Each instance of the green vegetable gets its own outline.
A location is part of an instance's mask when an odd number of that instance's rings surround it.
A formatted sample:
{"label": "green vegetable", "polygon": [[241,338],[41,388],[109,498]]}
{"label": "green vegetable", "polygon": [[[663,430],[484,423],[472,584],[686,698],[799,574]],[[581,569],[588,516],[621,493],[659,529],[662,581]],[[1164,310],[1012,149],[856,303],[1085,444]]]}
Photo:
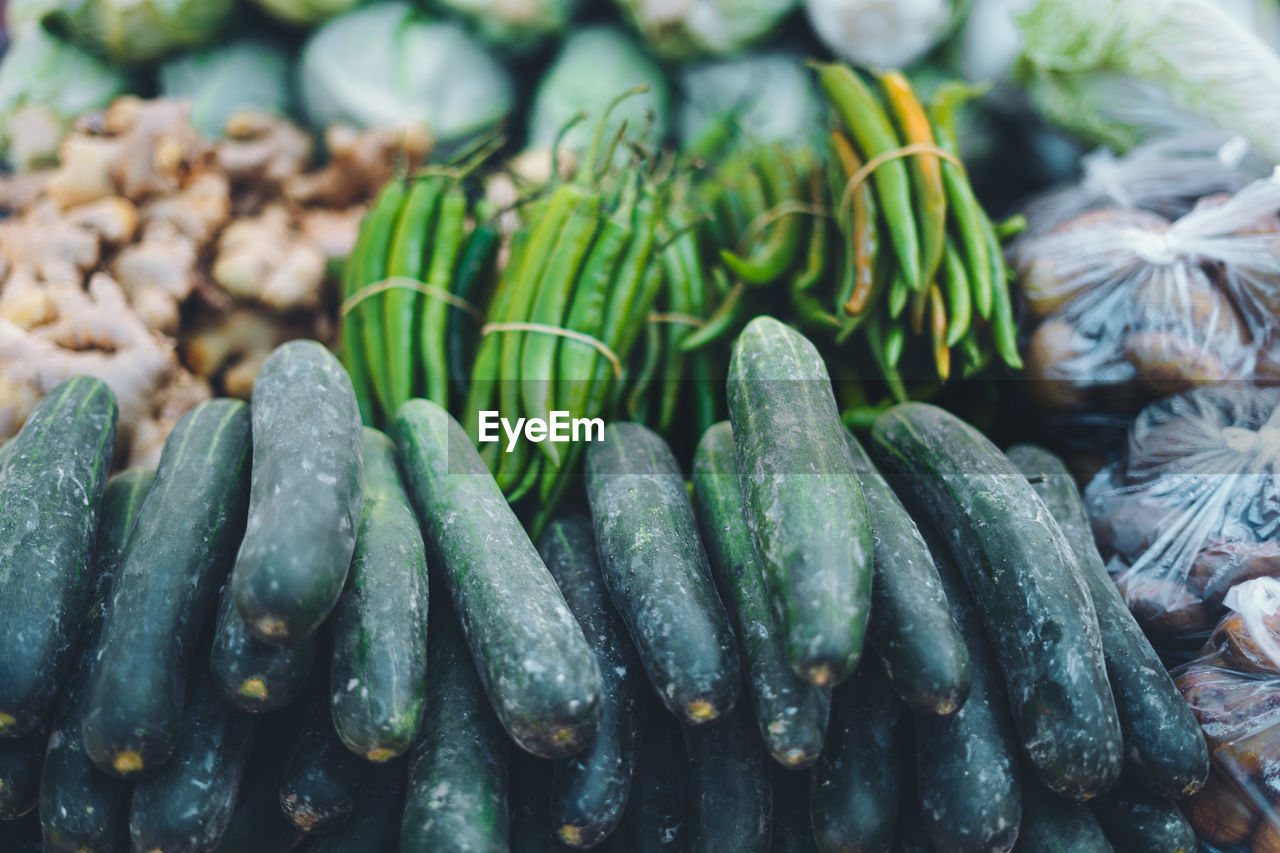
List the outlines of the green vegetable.
{"label": "green vegetable", "polygon": [[577,753],[593,739],[600,719],[603,684],[597,660],[544,563],[462,427],[443,409],[425,400],[410,400],[397,414],[394,435],[402,456],[408,486],[422,521],[424,538],[440,561],[439,572],[447,587],[494,710],[508,732],[525,750],[549,759]]}
{"label": "green vegetable", "polygon": [[[661,70],[620,30],[605,25],[577,29],[565,39],[554,59],[538,84],[528,118],[528,145],[549,147],[577,114],[598,120],[609,104],[621,93],[639,86],[647,86],[647,91],[623,101],[609,115],[604,124],[604,138],[612,138],[624,121],[628,125],[630,136],[650,145],[658,143],[665,137],[668,129],[669,97],[666,80]],[[585,151],[594,133],[590,122],[578,124],[565,132],[560,144],[566,150]],[[629,153],[619,147],[617,156],[624,159]]]}
{"label": "green vegetable", "polygon": [[55,700],[75,662],[73,655],[82,621],[90,606],[92,550],[116,436],[117,403],[109,387],[101,380],[81,376],[62,381],[36,407],[7,448],[0,483],[0,649],[0,737],[16,737],[34,731],[50,720]]}
{"label": "green vegetable", "polygon": [[1114,853],[1097,820],[1086,805],[1053,795],[1038,784],[1032,783],[1023,787],[1023,806],[1022,817],[1014,853]]}
{"label": "green vegetable", "polygon": [[288,820],[300,831],[311,834],[320,834],[331,830],[345,822],[355,811],[362,795],[365,781],[375,766],[347,748],[334,729],[327,679],[315,679],[315,688],[305,703],[306,710],[289,758],[279,779],[278,803]]}
{"label": "green vegetable", "polygon": [[584,475],[604,581],[637,649],[650,682],[668,710],[686,724],[706,723],[722,717],[733,708],[739,692],[740,666],[733,632],[712,580],[681,470],[665,441],[640,424],[617,422],[605,426],[604,439],[589,445]]}
{"label": "green vegetable", "polygon": [[220,690],[225,701],[242,711],[253,713],[263,713],[279,709],[293,702],[304,688],[316,654],[319,637],[314,633],[295,646],[277,646],[255,638],[235,607],[229,587],[224,587],[218,603],[210,661],[210,676]]}
{"label": "green vegetable", "polygon": [[363,438],[365,474],[362,513],[347,585],[332,617],[333,656],[330,677],[333,724],[346,747],[369,760],[383,762],[407,752],[421,724],[426,683],[426,661],[428,587],[425,548],[417,519],[400,477],[395,447],[386,436],[366,426]]}
{"label": "green vegetable", "polygon": [[871,604],[872,539],[865,501],[854,471],[826,368],[813,345],[799,333],[770,317],[759,317],[747,325],[735,345],[729,369],[728,398],[748,524],[760,557],[774,607],[782,616],[787,655],[793,669],[805,679],[820,686],[837,684],[852,674],[860,656]]}
{"label": "green vegetable", "polygon": [[52,25],[95,52],[104,55],[114,64],[142,63],[154,60],[183,48],[215,42],[230,22],[236,8],[235,0],[62,0],[48,18]]}
{"label": "green vegetable", "polygon": [[312,126],[321,127],[340,122],[361,127],[401,127],[412,124],[425,125],[444,149],[452,148],[498,124],[511,110],[514,97],[511,78],[495,59],[460,27],[419,17],[406,2],[387,2],[359,8],[328,21],[312,35],[302,50],[298,71],[301,100]]}
{"label": "green vegetable", "polygon": [[14,820],[34,810],[38,803],[42,763],[49,733],[44,729],[38,729],[20,737],[0,739],[0,821]]}
{"label": "green vegetable", "polygon": [[641,744],[634,783],[624,820],[611,839],[615,853],[665,853],[688,849],[690,828],[688,822],[690,795],[686,755],[680,728],[676,721],[655,702],[651,702],[641,734]]}
{"label": "green vegetable", "polygon": [[811,77],[794,53],[769,51],[704,62],[678,68],[675,79],[680,94],[676,127],[681,146],[686,149],[715,132],[727,121],[732,126],[728,132],[733,139],[748,138],[755,142],[796,144],[798,140],[816,135],[820,123],[821,103]]}
{"label": "green vegetable", "polygon": [[1114,849],[1126,853],[1190,853],[1198,849],[1196,834],[1185,816],[1174,801],[1153,796],[1142,789],[1141,785],[1126,774],[1111,790],[1089,802],[1094,814]]}
{"label": "green vegetable", "polygon": [[820,41],[841,59],[856,65],[880,68],[906,68],[926,55],[945,37],[954,22],[968,9],[968,0],[840,0],[803,0],[808,19]]}
{"label": "green vegetable", "polygon": [[317,341],[299,340],[281,345],[269,356],[258,373],[253,386],[253,468],[248,520],[229,584],[237,610],[257,639],[283,645],[297,644],[316,630],[334,607],[342,591],[354,548],[363,486],[362,441],[359,413],[350,380],[338,360]]}
{"label": "green vegetable", "polygon": [[807,766],[819,757],[827,729],[831,692],[808,683],[791,670],[784,648],[780,620],[773,610],[746,519],[731,425],[722,421],[704,432],[695,452],[692,476],[693,497],[703,538],[719,591],[736,629],[746,670],[746,682],[762,738],[772,758],[787,767]]}
{"label": "green vegetable", "polygon": [[206,662],[193,669],[191,692],[184,710],[182,730],[171,759],[155,774],[135,784],[128,822],[134,850],[191,851],[212,850],[229,825],[250,753],[256,722],[222,702],[210,678]]}
{"label": "green vegetable", "polygon": [[20,171],[48,165],[56,161],[59,143],[75,119],[84,113],[107,106],[113,98],[131,90],[130,75],[36,25],[8,47],[0,61],[0,158]]}
{"label": "green vegetable", "polygon": [[399,843],[401,818],[403,813],[407,772],[402,762],[395,762],[374,770],[365,790],[363,800],[350,818],[335,830],[317,839],[310,849],[310,853],[366,853],[370,851],[394,851]]}
{"label": "green vegetable", "polygon": [[873,534],[875,562],[870,629],[872,646],[883,663],[892,687],[913,711],[922,714],[951,714],[964,704],[970,686],[969,657],[965,642],[953,618],[933,558],[917,526],[856,439],[846,433],[849,447],[867,506]]}
{"label": "green vegetable", "polygon": [[907,403],[893,407],[876,419],[873,431],[873,457],[888,475],[910,478],[912,508],[947,535],[947,543],[975,598],[1004,675],[1018,735],[1043,784],[1056,794],[1082,799],[1105,790],[1119,777],[1123,755],[1120,726],[1106,673],[1098,624],[1083,577],[1066,537],[1024,478],[986,437],[948,412],[929,404]]}
{"label": "green vegetable", "polygon": [[313,26],[348,11],[361,4],[365,0],[252,0],[253,3],[273,17],[287,24],[303,27]]}
{"label": "green vegetable", "polygon": [[689,823],[692,851],[734,851],[738,853],[769,853],[771,846],[772,798],[772,764],[764,751],[751,712],[744,703],[716,725],[684,727],[691,797]]}
{"label": "green vegetable", "polygon": [[667,61],[682,61],[699,56],[733,54],[770,35],[782,19],[798,5],[797,0],[706,0],[674,4],[666,0],[614,0],[632,25],[643,37],[650,49]]}
{"label": "green vegetable", "polygon": [[238,112],[249,110],[287,116],[291,107],[291,57],[287,48],[279,42],[264,37],[247,36],[236,40],[177,56],[161,63],[157,71],[159,90],[162,97],[188,99],[191,103],[190,121],[204,136],[215,139],[220,138],[228,120]]}
{"label": "green vegetable", "polygon": [[107,852],[126,849],[130,789],[126,783],[98,771],[86,752],[81,738],[86,701],[103,622],[127,537],[154,478],[154,471],[133,467],[110,478],[105,491],[94,554],[95,572],[90,605],[81,634],[82,649],[77,663],[62,692],[43,760],[40,782],[40,821],[44,844],[51,853]]}
{"label": "green vegetable", "polygon": [[585,751],[567,759],[557,769],[547,809],[554,831],[564,843],[577,847],[594,847],[613,832],[623,815],[635,768],[640,708],[647,699],[643,670],[623,624],[608,597],[601,575],[591,521],[579,515],[551,521],[539,539],[539,550],[592,647],[600,666],[604,687],[601,719],[596,739]]}
{"label": "green vegetable", "polygon": [[408,788],[400,835],[400,853],[433,853],[440,850],[499,851],[508,849],[509,833],[507,768],[510,744],[494,716],[468,651],[463,634],[448,608],[439,603],[430,615],[429,668],[431,674],[422,733],[410,756]]}
{"label": "green vegetable", "polygon": [[187,679],[197,642],[244,530],[249,487],[251,417],[247,406],[238,400],[206,400],[183,416],[165,441],[155,479],[125,547],[93,670],[82,739],[92,761],[102,770],[125,778],[156,770],[170,758],[181,733]]}
{"label": "green vegetable", "polygon": [[439,6],[459,16],[486,43],[516,53],[525,52],[564,32],[580,0],[523,0],[513,3],[508,0],[438,0]]}
{"label": "green vegetable", "polygon": [[1065,532],[1082,572],[1099,620],[1106,664],[1120,720],[1130,775],[1157,794],[1174,798],[1188,797],[1206,784],[1209,768],[1209,754],[1201,728],[1111,579],[1096,547],[1090,520],[1074,480],[1063,461],[1047,451],[1030,445],[1019,445],[1009,449],[1008,458],[1032,480],[1033,487]]}

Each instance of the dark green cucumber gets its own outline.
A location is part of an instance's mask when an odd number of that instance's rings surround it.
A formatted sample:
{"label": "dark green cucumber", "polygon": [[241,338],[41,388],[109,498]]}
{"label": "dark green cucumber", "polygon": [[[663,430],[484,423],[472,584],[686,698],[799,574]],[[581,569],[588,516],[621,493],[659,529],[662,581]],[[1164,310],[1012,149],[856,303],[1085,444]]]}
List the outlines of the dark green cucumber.
{"label": "dark green cucumber", "polygon": [[986,437],[951,414],[930,404],[906,403],[887,410],[873,426],[873,454],[903,497],[941,532],[974,597],[1004,677],[1018,735],[1042,783],[1056,794],[1082,800],[1107,789],[1118,778],[1123,760],[1121,730],[1104,663],[1100,631],[1081,570],[1062,531],[1024,477]]}
{"label": "dark green cucumber", "polygon": [[887,853],[894,839],[904,761],[904,725],[907,715],[880,668],[879,662],[868,656],[850,682],[834,690],[830,728],[824,750],[813,771],[810,807],[813,831],[819,849],[827,853]]}
{"label": "dark green cucumber", "polygon": [[1036,783],[1032,781],[1023,788],[1023,813],[1014,853],[1115,853],[1089,807],[1078,802],[1055,796]]}
{"label": "dark green cucumber", "polygon": [[400,832],[400,822],[404,806],[407,770],[403,762],[395,761],[375,768],[367,786],[367,792],[360,806],[348,821],[329,834],[319,837],[309,849],[309,853],[369,853],[374,850],[392,853],[397,849]]}
{"label": "dark green cucumber", "polygon": [[462,427],[443,409],[425,400],[410,400],[396,414],[395,437],[426,539],[449,592],[490,702],[508,734],[525,750],[545,758],[563,757],[582,750],[594,737],[601,713],[602,675],[592,650],[546,566]]}
{"label": "dark green cucumber", "polygon": [[317,341],[295,340],[278,347],[261,366],[253,387],[253,466],[248,521],[232,573],[231,586],[235,606],[254,636],[266,642],[292,646],[315,631],[334,607],[342,591],[354,548],[362,494],[362,451],[361,418],[350,379],[338,359]]}
{"label": "dark green cucumber", "polygon": [[459,625],[444,606],[437,605],[430,615],[430,673],[425,717],[420,738],[411,751],[408,788],[401,826],[400,853],[506,853],[509,840],[507,739],[489,706]]}
{"label": "dark green cucumber", "polygon": [[1209,770],[1209,753],[1201,728],[1111,579],[1097,549],[1088,515],[1071,474],[1060,458],[1041,448],[1023,444],[1009,449],[1008,458],[1025,474],[1064,532],[1087,584],[1101,630],[1104,656],[1123,735],[1127,767],[1156,794],[1174,799],[1192,795],[1206,783]]}
{"label": "dark green cucumber", "polygon": [[773,769],[773,814],[772,853],[819,853],[813,833],[810,816],[809,781],[806,773],[777,765]]}
{"label": "dark green cucumber", "polygon": [[637,423],[613,423],[605,427],[603,440],[589,445],[585,468],[585,481],[605,585],[632,638],[649,680],[669,711],[688,724],[715,721],[733,709],[740,686],[740,663],[733,631],[712,579],[683,475],[670,449],[657,434]]}
{"label": "dark green cucumber", "polygon": [[912,518],[856,439],[845,433],[872,523],[875,574],[870,625],[870,643],[881,661],[895,691],[914,713],[951,714],[965,702],[970,685],[968,650],[952,616],[933,557]]}
{"label": "dark green cucumber", "polygon": [[210,657],[211,676],[227,702],[247,713],[264,713],[276,710],[293,702],[304,690],[317,651],[318,634],[313,634],[294,646],[279,646],[261,641],[253,635],[235,607],[229,586],[224,586],[218,602],[214,637]]}
{"label": "dark green cucumber", "polygon": [[919,821],[936,849],[957,853],[993,853],[1010,850],[1015,844],[1021,817],[1021,787],[1016,739],[1001,675],[975,607],[953,560],[931,530],[925,529],[926,542],[936,559],[937,569],[955,621],[968,644],[972,688],[962,708],[950,715],[918,715],[915,719],[916,788],[922,808]]}
{"label": "dark green cucumber", "polygon": [[23,817],[8,821],[0,821],[0,849],[7,853],[43,853],[39,822],[34,812]]}
{"label": "dark green cucumber", "polygon": [[833,685],[852,675],[861,654],[871,606],[873,544],[867,508],[853,466],[826,367],[816,349],[800,333],[770,317],[758,317],[746,326],[734,346],[728,376],[728,400],[748,521],[776,609],[784,619],[787,655],[795,672],[817,685]]}
{"label": "dark green cucumber", "polygon": [[130,792],[126,783],[98,771],[83,747],[82,730],[86,699],[105,615],[127,536],[154,478],[154,471],[133,467],[110,478],[104,494],[94,554],[94,576],[90,606],[82,629],[80,655],[59,700],[41,771],[39,808],[44,844],[49,853],[121,853],[128,849],[128,816]]}
{"label": "dark green cucumber", "polygon": [[1126,853],[1192,853],[1198,849],[1195,832],[1176,804],[1171,800],[1151,795],[1135,780],[1126,775],[1109,791],[1091,801],[1090,807],[1114,849]]}
{"label": "dark green cucumber", "polygon": [[365,781],[375,766],[346,748],[334,728],[327,688],[328,680],[321,673],[316,680],[316,687],[308,696],[306,715],[280,780],[279,791],[280,808],[295,827],[309,834],[324,833],[343,823],[354,813],[359,805]]}
{"label": "dark green cucumber", "polygon": [[644,673],[625,627],[610,601],[602,580],[591,521],[579,515],[551,522],[539,537],[538,550],[565,597],[599,663],[603,684],[600,722],[595,740],[583,751],[564,760],[557,768],[548,810],[552,824],[563,843],[576,847],[594,847],[616,828],[625,809],[634,770],[639,708],[645,696]]}
{"label": "dark green cucumber", "polygon": [[347,585],[334,612],[331,628],[333,652],[330,680],[333,724],[346,747],[372,761],[381,762],[406,753],[415,738],[421,723],[426,686],[428,589],[425,548],[415,512],[403,487],[394,444],[382,433],[368,427],[364,429],[364,495],[358,535]]}
{"label": "dark green cucumber", "polygon": [[810,765],[819,755],[826,734],[830,704],[830,690],[810,684],[792,671],[783,644],[780,620],[773,609],[746,521],[731,424],[726,421],[714,425],[703,434],[694,456],[692,480],[694,503],[715,581],[738,636],[746,674],[746,683],[761,734],[772,758],[792,768]]}
{"label": "dark green cucumber", "polygon": [[21,737],[0,739],[0,820],[14,820],[34,810],[38,803],[42,762],[49,735],[46,730],[38,729]]}
{"label": "dark green cucumber", "polygon": [[690,846],[689,808],[690,796],[688,769],[681,729],[659,704],[651,700],[645,716],[646,722],[641,734],[637,766],[631,794],[623,820],[610,840],[613,853],[684,853]]}
{"label": "dark green cucumber", "polygon": [[60,383],[37,405],[16,437],[7,443],[0,488],[0,639],[0,737],[21,737],[49,722],[59,690],[73,666],[79,627],[89,605],[91,553],[115,442],[117,411],[115,398],[106,384],[90,377],[76,377]]}
{"label": "dark green cucumber", "polygon": [[100,769],[123,777],[152,771],[167,761],[180,734],[188,670],[200,636],[232,560],[245,523],[250,451],[250,417],[248,407],[239,401],[224,399],[202,402],[181,418],[164,444],[155,478],[126,544],[94,664],[82,734],[87,753]]}
{"label": "dark green cucumber", "polygon": [[772,764],[749,710],[744,705],[713,725],[684,727],[684,737],[689,765],[690,809],[690,850],[699,853],[770,853],[772,833]]}
{"label": "dark green cucumber", "polygon": [[554,763],[530,755],[521,750],[512,750],[510,756],[509,788],[510,826],[510,853],[562,853],[567,848],[558,841],[551,817],[551,800],[550,793],[553,782]]}
{"label": "dark green cucumber", "polygon": [[172,757],[157,773],[138,782],[133,791],[129,820],[133,849],[150,853],[207,853],[217,846],[231,819],[252,745],[255,720],[223,703],[208,676],[207,666],[201,665],[193,671],[191,688],[182,725],[182,732]]}

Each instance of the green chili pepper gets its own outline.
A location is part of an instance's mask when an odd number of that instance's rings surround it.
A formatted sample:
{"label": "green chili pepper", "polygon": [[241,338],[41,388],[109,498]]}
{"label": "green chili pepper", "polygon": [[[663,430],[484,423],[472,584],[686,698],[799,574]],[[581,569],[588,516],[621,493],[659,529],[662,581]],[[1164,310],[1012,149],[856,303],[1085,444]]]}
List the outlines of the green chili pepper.
{"label": "green chili pepper", "polygon": [[[351,379],[363,423],[372,426],[376,424],[376,419],[363,338],[363,330],[359,317],[359,305],[344,311],[342,317],[342,335],[341,346],[342,360]],[[370,217],[366,215],[360,225],[356,240],[343,268],[343,299],[348,299],[362,287],[361,273],[365,248],[368,242]]]}
{"label": "green chili pepper", "polygon": [[[439,212],[444,180],[439,174],[428,174],[414,179],[397,217],[390,246],[386,272],[388,278],[402,278],[414,282],[425,282],[428,256],[435,248],[431,236]],[[381,302],[386,349],[379,353],[370,352],[370,360],[377,359],[387,366],[386,398],[381,401],[388,417],[392,418],[402,403],[414,394],[416,365],[414,339],[424,295],[407,289],[393,288],[376,298]]]}
{"label": "green chili pepper", "polygon": [[893,399],[898,402],[905,402],[908,398],[904,383],[895,365],[889,364],[886,358],[886,337],[882,327],[882,319],[879,312],[875,312],[866,323],[866,339],[873,359],[877,365]]}
{"label": "green chili pepper", "polygon": [[[482,308],[482,288],[491,281],[494,263],[500,241],[498,228],[492,218],[484,218],[472,230],[462,254],[451,292],[456,296]],[[477,319],[456,306],[449,312],[446,330],[446,358],[453,394],[461,401],[469,398],[469,375],[475,348],[471,342],[478,329]]]}
{"label": "green chili pepper", "polygon": [[983,214],[981,221],[987,242],[991,268],[990,274],[993,285],[992,331],[996,349],[1005,363],[1013,369],[1023,368],[1023,361],[1018,351],[1017,336],[1018,332],[1009,289],[1009,279],[1002,252],[991,223]]}
{"label": "green chili pepper", "polygon": [[[847,66],[835,63],[817,65],[820,89],[839,119],[857,143],[866,161],[900,148],[901,144],[880,102],[857,74]],[[922,280],[919,253],[919,241],[906,166],[897,159],[882,162],[870,177],[875,185],[893,248],[903,272],[903,277],[911,290],[920,289]]]}
{"label": "green chili pepper", "polygon": [[[799,251],[804,224],[800,210],[778,212],[783,205],[796,203],[801,194],[799,179],[795,172],[783,159],[776,146],[761,148],[756,162],[768,194],[767,202],[770,206],[760,216],[764,217],[775,216],[768,237],[758,242],[747,258],[740,257],[737,253],[726,248],[720,250],[720,258],[739,280],[751,284],[765,285],[779,279],[791,265]],[[749,221],[747,228],[754,227]]]}
{"label": "green chili pepper", "polygon": [[[942,160],[935,154],[919,153],[909,156],[908,167],[914,192],[916,220],[919,227],[921,266],[920,285],[926,285],[933,281],[942,260],[946,230],[947,206],[941,171]],[[901,72],[891,71],[879,75],[879,82],[902,139],[907,145],[935,146],[934,135],[925,111],[906,77]]]}
{"label": "green chili pepper", "polygon": [[[434,233],[431,257],[426,273],[426,284],[440,293],[448,292],[455,275],[459,256],[466,237],[467,198],[461,183],[455,180],[447,188],[441,202],[440,213]],[[423,309],[421,327],[421,357],[425,374],[426,397],[444,408],[448,406],[448,374],[446,360],[446,327],[448,317],[452,310],[449,304],[438,296],[430,296]]]}
{"label": "green chili pepper", "polygon": [[[360,274],[360,285],[367,288],[386,279],[388,255],[394,232],[394,226],[405,199],[406,192],[403,182],[396,180],[388,184],[379,196],[370,215],[369,237],[363,252]],[[395,414],[390,408],[386,353],[387,349],[384,317],[380,303],[386,296],[385,292],[363,299],[356,308],[362,321],[366,358],[374,392],[384,419],[388,419]]]}
{"label": "green chili pepper", "polygon": [[949,236],[946,241],[944,255],[944,276],[947,287],[947,302],[950,312],[946,342],[947,346],[954,346],[966,335],[971,322],[971,298],[969,284],[962,256],[959,249]]}

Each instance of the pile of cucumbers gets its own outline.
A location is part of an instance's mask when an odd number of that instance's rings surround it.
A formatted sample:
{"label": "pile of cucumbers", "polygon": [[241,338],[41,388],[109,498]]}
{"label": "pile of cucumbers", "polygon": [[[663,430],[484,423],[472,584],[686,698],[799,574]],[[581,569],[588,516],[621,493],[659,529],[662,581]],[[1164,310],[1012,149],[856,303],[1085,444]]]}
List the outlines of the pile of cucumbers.
{"label": "pile of cucumbers", "polygon": [[1204,785],[1209,758],[1198,726],[1105,573],[1072,479],[1056,456],[1029,446],[1002,453],[970,426],[926,403],[892,407],[876,421],[867,450],[843,427],[824,362],[795,329],[763,316],[750,322],[734,344],[727,379],[728,420],[708,428],[697,445],[690,479],[659,434],[636,422],[613,422],[586,451],[579,514],[559,514],[532,540],[463,427],[440,405],[418,397],[401,403],[387,435],[364,425],[349,374],[322,345],[302,340],[280,346],[261,368],[250,403],[212,399],[186,414],[166,442],[157,470],[110,473],[117,407],[108,387],[93,378],[72,378],[52,391],[0,455],[0,846],[5,851],[554,851],[1024,851],[1191,850],[1196,840],[1174,802]]}

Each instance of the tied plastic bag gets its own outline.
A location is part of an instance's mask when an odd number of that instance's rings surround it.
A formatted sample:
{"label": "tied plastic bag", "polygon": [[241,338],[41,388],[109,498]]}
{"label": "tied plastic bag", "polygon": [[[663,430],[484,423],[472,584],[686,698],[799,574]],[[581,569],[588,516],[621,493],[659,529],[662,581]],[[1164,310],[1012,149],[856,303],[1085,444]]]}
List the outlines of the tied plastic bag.
{"label": "tied plastic bag", "polygon": [[1088,419],[1091,413],[1113,417],[1130,415],[1142,402],[1190,387],[1227,380],[1274,381],[1280,377],[1280,201],[1279,168],[1270,177],[1252,182],[1234,195],[1203,196],[1191,211],[1172,222],[1154,212],[1135,208],[1107,207],[1089,210],[1044,233],[1020,241],[1013,254],[1026,309],[1039,324],[1030,337],[1026,353],[1032,398],[1046,413]]}
{"label": "tied plastic bag", "polygon": [[1235,384],[1195,389],[1148,406],[1131,425],[1126,455],[1098,473],[1084,492],[1097,541],[1111,575],[1134,614],[1150,635],[1169,641],[1202,639],[1215,623],[1233,586],[1254,578],[1280,575],[1280,389]]}
{"label": "tied plastic bag", "polygon": [[1231,612],[1217,625],[1199,657],[1173,672],[1176,683],[1202,726],[1213,756],[1212,776],[1204,789],[1184,803],[1184,808],[1198,835],[1211,844],[1263,853],[1280,851],[1280,580],[1268,577],[1246,581],[1229,590],[1224,601]]}
{"label": "tied plastic bag", "polygon": [[1092,209],[1106,207],[1147,210],[1173,220],[1187,213],[1199,198],[1219,193],[1235,193],[1252,181],[1264,177],[1267,171],[1244,137],[1211,130],[1155,138],[1119,156],[1108,148],[1096,149],[1080,159],[1081,177],[1077,183],[1045,193],[1026,205],[1027,235],[1043,234]]}

